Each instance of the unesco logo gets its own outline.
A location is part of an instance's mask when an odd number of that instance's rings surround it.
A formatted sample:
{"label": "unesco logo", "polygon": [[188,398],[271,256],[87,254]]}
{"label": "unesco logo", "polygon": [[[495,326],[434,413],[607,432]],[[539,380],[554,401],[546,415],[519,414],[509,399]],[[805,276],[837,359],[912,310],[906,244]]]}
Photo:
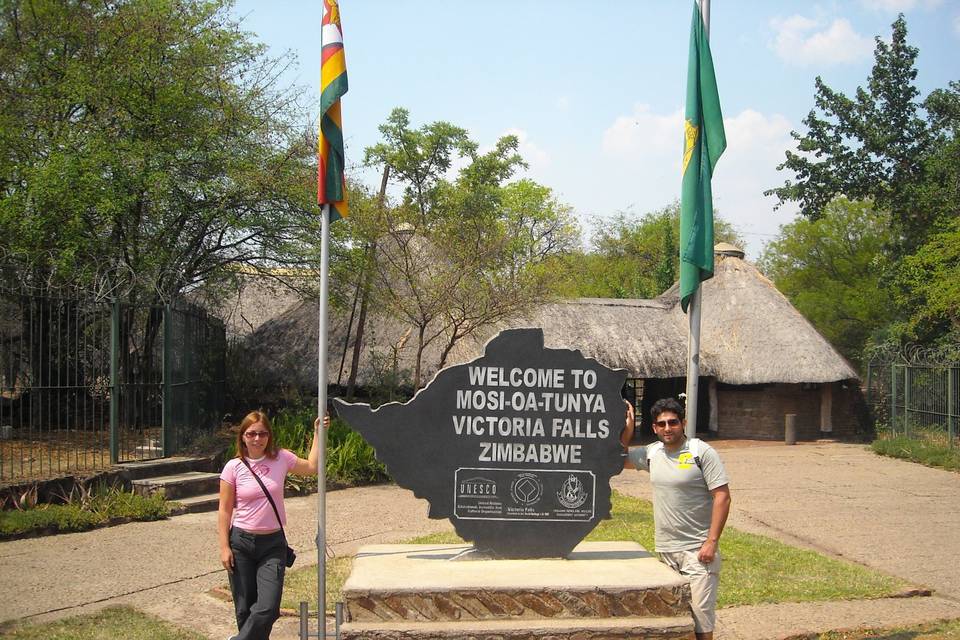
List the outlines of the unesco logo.
{"label": "unesco logo", "polygon": [[485,478],[479,477],[475,477],[460,481],[458,488],[458,495],[461,497],[470,497],[493,496],[497,494],[497,485],[495,481]]}
{"label": "unesco logo", "polygon": [[539,501],[543,493],[543,485],[538,476],[533,473],[520,473],[515,478],[511,484],[511,496],[516,503],[522,505],[526,506],[534,504]]}

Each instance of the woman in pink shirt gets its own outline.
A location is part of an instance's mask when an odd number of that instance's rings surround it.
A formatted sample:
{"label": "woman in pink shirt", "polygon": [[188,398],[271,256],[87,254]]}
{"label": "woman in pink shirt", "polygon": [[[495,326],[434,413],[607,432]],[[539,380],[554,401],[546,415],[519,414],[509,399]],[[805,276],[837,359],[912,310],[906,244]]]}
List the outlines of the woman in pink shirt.
{"label": "woman in pink shirt", "polygon": [[[308,459],[303,459],[286,449],[277,449],[268,417],[260,411],[252,411],[241,421],[237,443],[237,456],[226,464],[221,474],[219,499],[218,532],[221,562],[228,572],[239,632],[227,640],[268,640],[273,624],[278,619],[286,561],[286,542],[282,528],[286,521],[283,498],[284,481],[287,474],[316,475],[318,471],[318,449],[319,419],[315,422],[314,436]],[[269,492],[276,507],[275,511],[253,473],[257,476]],[[329,417],[324,417],[324,426],[329,427]]]}

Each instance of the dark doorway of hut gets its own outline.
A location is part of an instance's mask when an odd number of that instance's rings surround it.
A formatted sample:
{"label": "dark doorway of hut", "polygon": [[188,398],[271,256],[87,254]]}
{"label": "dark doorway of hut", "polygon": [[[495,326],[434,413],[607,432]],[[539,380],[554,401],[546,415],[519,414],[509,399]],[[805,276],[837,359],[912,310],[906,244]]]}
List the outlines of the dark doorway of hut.
{"label": "dark doorway of hut", "polygon": [[[686,391],[686,378],[665,378],[663,379],[646,379],[642,381],[643,385],[636,385],[638,390],[635,406],[637,417],[637,424],[633,440],[634,444],[646,444],[656,441],[656,437],[653,431],[650,410],[655,402],[662,398],[672,397],[682,401],[680,397]],[[709,378],[699,377],[698,417],[697,432],[699,438],[707,438],[714,434],[709,431],[710,402],[709,397]]]}

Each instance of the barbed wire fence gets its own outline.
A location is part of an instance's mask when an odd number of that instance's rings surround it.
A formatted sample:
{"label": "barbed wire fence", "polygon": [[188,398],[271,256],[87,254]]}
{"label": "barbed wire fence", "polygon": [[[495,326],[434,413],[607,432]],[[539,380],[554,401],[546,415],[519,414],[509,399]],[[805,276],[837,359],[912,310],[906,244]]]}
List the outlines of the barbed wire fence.
{"label": "barbed wire fence", "polygon": [[867,352],[867,402],[872,412],[878,434],[932,440],[954,448],[958,445],[958,424],[960,420],[960,344],[934,347],[913,344],[903,345],[886,345],[875,347]]}
{"label": "barbed wire fence", "polygon": [[225,347],[224,324],[192,304],[149,306],[93,297],[46,297],[22,290],[0,290],[0,482],[15,482],[104,469],[119,463],[157,458],[175,454],[218,427],[222,417]]}

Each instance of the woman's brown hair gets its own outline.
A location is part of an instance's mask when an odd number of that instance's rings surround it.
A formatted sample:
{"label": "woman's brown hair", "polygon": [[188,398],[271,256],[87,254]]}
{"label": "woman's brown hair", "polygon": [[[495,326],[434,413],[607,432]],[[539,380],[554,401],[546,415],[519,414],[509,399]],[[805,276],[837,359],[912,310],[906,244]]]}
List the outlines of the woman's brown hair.
{"label": "woman's brown hair", "polygon": [[237,435],[236,457],[240,458],[248,455],[243,435],[250,426],[260,423],[269,434],[267,444],[265,451],[265,455],[271,459],[275,459],[278,452],[275,444],[272,426],[268,417],[264,412],[256,410],[249,413],[244,417],[240,424]]}

